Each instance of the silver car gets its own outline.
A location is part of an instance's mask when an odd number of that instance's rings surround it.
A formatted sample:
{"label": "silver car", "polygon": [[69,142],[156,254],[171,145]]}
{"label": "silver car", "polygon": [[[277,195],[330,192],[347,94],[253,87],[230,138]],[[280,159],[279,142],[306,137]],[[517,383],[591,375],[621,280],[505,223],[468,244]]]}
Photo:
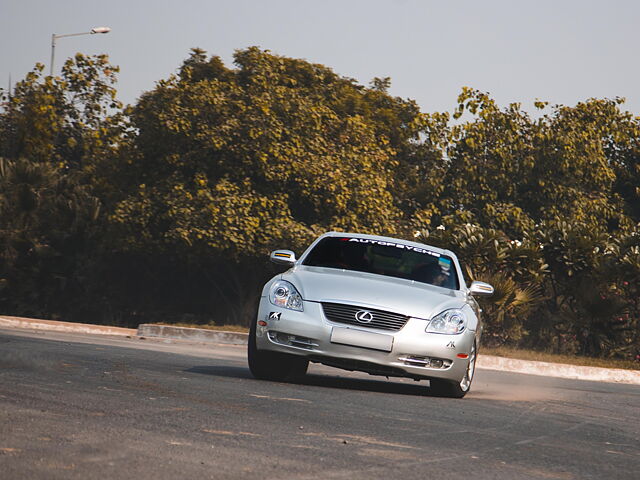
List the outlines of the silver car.
{"label": "silver car", "polygon": [[410,241],[371,235],[331,232],[318,237],[297,261],[293,251],[277,250],[271,253],[271,261],[292,267],[268,281],[262,292],[257,315],[251,326],[248,349],[249,367],[255,378],[277,380],[294,378],[305,374],[310,361],[353,371],[362,371],[374,375],[428,379],[432,392],[461,399],[469,390],[473,379],[482,326],[479,307],[473,296],[493,294],[493,286],[475,281],[467,288],[457,257],[450,251]]}

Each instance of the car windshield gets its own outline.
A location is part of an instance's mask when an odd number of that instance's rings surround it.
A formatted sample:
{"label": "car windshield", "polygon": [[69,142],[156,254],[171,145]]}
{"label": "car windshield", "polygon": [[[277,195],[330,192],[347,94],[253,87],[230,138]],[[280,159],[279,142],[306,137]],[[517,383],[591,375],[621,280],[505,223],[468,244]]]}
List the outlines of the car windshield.
{"label": "car windshield", "polygon": [[459,283],[454,263],[451,257],[423,248],[390,241],[348,237],[324,237],[303,260],[303,265],[365,272],[411,280],[452,289],[459,289]]}

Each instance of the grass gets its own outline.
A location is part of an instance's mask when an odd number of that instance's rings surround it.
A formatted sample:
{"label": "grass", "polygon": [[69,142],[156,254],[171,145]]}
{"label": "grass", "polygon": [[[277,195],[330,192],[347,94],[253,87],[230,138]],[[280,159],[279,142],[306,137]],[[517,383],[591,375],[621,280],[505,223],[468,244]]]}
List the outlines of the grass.
{"label": "grass", "polygon": [[[549,353],[506,347],[491,348],[483,346],[481,348],[481,354],[517,359],[584,366],[625,369],[630,370],[640,370],[640,362],[631,360],[611,359],[607,359]],[[236,325],[203,325],[184,323],[177,323],[173,324],[163,323],[158,324],[162,325],[191,328],[195,328],[243,333],[248,333],[248,328]]]}

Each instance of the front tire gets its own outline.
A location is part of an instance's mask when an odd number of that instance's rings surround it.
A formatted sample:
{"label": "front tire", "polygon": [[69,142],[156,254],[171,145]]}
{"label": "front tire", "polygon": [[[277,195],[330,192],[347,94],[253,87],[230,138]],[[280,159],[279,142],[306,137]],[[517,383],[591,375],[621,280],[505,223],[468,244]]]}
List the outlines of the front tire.
{"label": "front tire", "polygon": [[276,381],[295,380],[305,375],[308,367],[308,360],[303,357],[275,352],[260,350],[257,347],[256,335],[257,325],[257,318],[254,318],[251,325],[248,342],[248,362],[249,368],[253,376],[258,379]]}
{"label": "front tire", "polygon": [[475,371],[477,352],[476,342],[474,340],[469,358],[469,363],[463,379],[459,382],[449,380],[437,379],[430,380],[430,387],[432,392],[438,395],[453,398],[463,398],[470,390]]}

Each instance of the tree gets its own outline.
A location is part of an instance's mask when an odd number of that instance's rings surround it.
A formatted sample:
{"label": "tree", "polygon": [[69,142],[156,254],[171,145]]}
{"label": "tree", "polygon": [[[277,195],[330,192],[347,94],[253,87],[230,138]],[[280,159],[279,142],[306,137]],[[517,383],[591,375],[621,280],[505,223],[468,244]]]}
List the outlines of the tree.
{"label": "tree", "polygon": [[195,50],[177,75],[159,83],[155,89],[143,95],[132,111],[132,123],[138,132],[131,155],[120,171],[114,171],[113,184],[125,183],[124,194],[110,212],[120,250],[152,251],[159,255],[171,252],[184,258],[209,258],[203,267],[214,262],[218,275],[209,274],[212,291],[222,292],[237,284],[235,290],[218,297],[232,310],[254,298],[259,284],[269,271],[260,266],[261,275],[247,273],[235,265],[255,265],[255,259],[266,255],[270,249],[283,245],[301,250],[318,234],[331,229],[396,233],[402,215],[393,202],[395,157],[388,136],[376,135],[382,127],[356,109],[348,109],[349,98],[359,98],[363,89],[323,67],[249,48],[235,53],[237,69],[225,69],[216,57],[207,60],[202,50]]}
{"label": "tree", "polygon": [[489,94],[464,87],[454,113],[422,113],[415,102],[389,95],[390,78],[374,78],[368,88],[323,66],[253,48],[236,51],[234,68],[196,48],[173,76],[160,81],[133,106],[123,109],[115,97],[115,72],[105,56],[87,57],[80,54],[66,62],[60,77],[43,77],[40,64],[4,100],[0,116],[0,241],[0,301],[4,308],[25,314],[92,316],[98,311],[105,321],[134,325],[147,319],[248,323],[263,280],[277,271],[265,261],[267,251],[281,246],[301,251],[317,234],[334,229],[418,238],[457,251],[469,279],[485,280],[497,287],[495,296],[483,301],[489,342],[601,356],[636,356],[640,335],[638,223],[640,219],[640,119],[621,111],[622,99],[590,99],[571,107],[536,102],[541,114],[533,119],[516,102],[501,109]]}
{"label": "tree", "polygon": [[13,161],[27,157],[30,161],[50,163],[58,168],[77,168],[104,154],[105,150],[117,143],[116,132],[122,122],[121,104],[116,100],[116,91],[113,86],[118,68],[110,65],[106,55],[88,57],[77,53],[74,59],[67,60],[62,69],[62,77],[42,76],[43,65],[39,64],[19,83],[8,98],[0,117],[0,156]]}
{"label": "tree", "polygon": [[[474,245],[478,251],[483,252],[493,280],[507,292],[528,287],[529,281],[519,276],[517,265],[503,265],[497,254],[486,256],[503,244],[529,245],[539,249],[536,255],[549,269],[537,278],[535,288],[544,293],[544,305],[534,317],[531,312],[521,313],[522,340],[538,347],[568,348],[588,355],[606,355],[621,352],[630,345],[628,333],[635,321],[627,316],[631,304],[616,292],[624,282],[621,269],[605,266],[617,263],[611,252],[616,239],[624,237],[633,229],[636,207],[627,201],[635,199],[634,185],[637,157],[638,120],[619,110],[620,100],[588,100],[573,107],[557,106],[534,122],[516,103],[501,111],[489,95],[472,89],[463,89],[455,116],[470,115],[471,119],[452,128],[448,152],[449,165],[442,195],[436,203],[443,214],[440,219],[447,227],[467,222],[476,230],[466,243],[455,237],[450,239],[468,257],[465,245]],[[497,294],[491,302],[516,296]],[[506,334],[511,329],[505,324],[496,329]],[[494,319],[504,319],[499,307]]]}
{"label": "tree", "polygon": [[[0,257],[0,275],[4,289],[0,293],[2,306],[8,311],[39,316],[64,316],[69,319],[81,317],[88,312],[95,314],[103,296],[96,285],[100,283],[100,255],[104,245],[103,204],[96,194],[100,182],[97,173],[99,164],[107,164],[125,142],[126,125],[120,103],[115,99],[115,75],[118,69],[110,65],[105,55],[90,57],[78,54],[64,63],[61,77],[42,76],[43,67],[40,63],[6,96],[0,115],[0,239],[3,248]],[[94,321],[101,321],[93,315]]]}
{"label": "tree", "polygon": [[529,333],[526,326],[526,319],[538,311],[544,299],[543,286],[549,267],[544,261],[541,249],[534,238],[526,237],[522,241],[509,239],[503,232],[468,223],[463,225],[454,217],[447,217],[444,223],[435,229],[418,231],[420,238],[427,243],[453,250],[459,257],[468,281],[480,280],[493,284],[495,291],[493,296],[480,300],[486,321],[485,338],[487,343],[495,345],[518,345]]}
{"label": "tree", "polygon": [[61,172],[51,165],[22,159],[11,161],[0,158],[0,286],[0,301],[6,311],[18,311],[28,315],[39,316],[59,315],[64,312],[73,314],[84,307],[83,293],[86,287],[83,281],[89,273],[91,252],[97,239],[100,202],[78,183],[73,174]]}

